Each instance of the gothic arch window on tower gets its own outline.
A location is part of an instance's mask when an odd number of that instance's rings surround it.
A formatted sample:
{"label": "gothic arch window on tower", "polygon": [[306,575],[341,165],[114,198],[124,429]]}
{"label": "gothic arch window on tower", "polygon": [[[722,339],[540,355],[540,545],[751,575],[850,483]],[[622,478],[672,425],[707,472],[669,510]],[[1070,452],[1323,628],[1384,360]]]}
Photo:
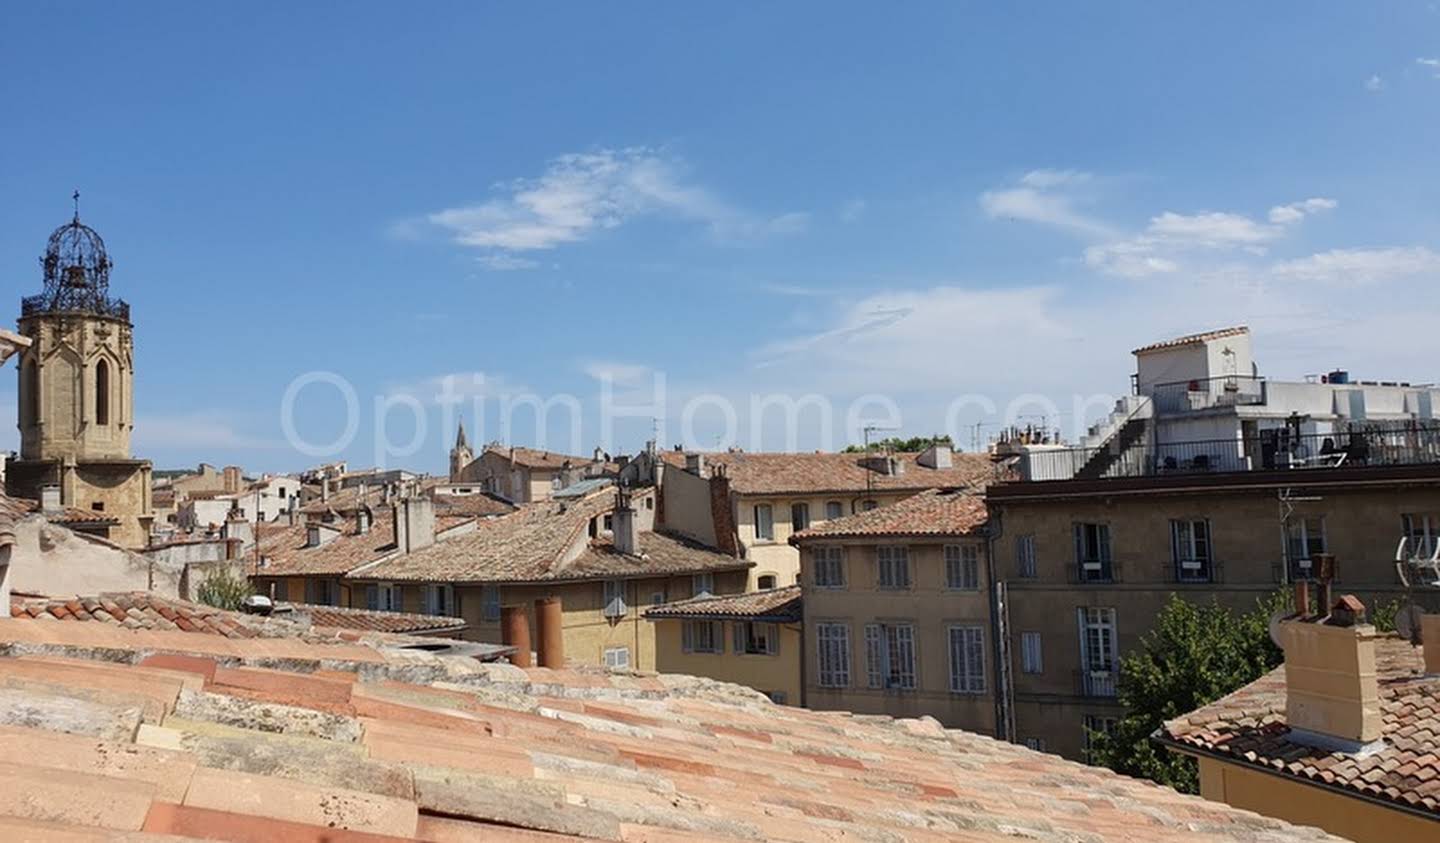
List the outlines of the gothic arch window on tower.
{"label": "gothic arch window on tower", "polygon": [[33,355],[24,361],[22,374],[23,380],[20,396],[22,425],[33,426],[39,422],[39,370]]}
{"label": "gothic arch window on tower", "polygon": [[94,403],[95,411],[95,422],[99,425],[109,425],[110,381],[110,372],[108,362],[102,358],[95,364],[95,399]]}

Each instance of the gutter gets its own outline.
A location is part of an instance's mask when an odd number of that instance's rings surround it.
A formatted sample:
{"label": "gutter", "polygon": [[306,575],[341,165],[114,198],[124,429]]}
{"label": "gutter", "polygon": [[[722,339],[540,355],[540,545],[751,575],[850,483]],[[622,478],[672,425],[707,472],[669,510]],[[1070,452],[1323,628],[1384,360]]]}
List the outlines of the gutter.
{"label": "gutter", "polygon": [[1313,787],[1337,795],[1359,800],[1376,806],[1398,811],[1433,822],[1440,822],[1440,814],[1408,805],[1403,802],[1387,800],[1359,791],[1286,773],[1264,765],[1248,761],[1239,757],[1182,743],[1168,737],[1162,725],[1150,734],[1150,741],[1169,751],[1197,758],[1205,758],[1234,765],[1243,769],[1263,773],[1290,783]]}

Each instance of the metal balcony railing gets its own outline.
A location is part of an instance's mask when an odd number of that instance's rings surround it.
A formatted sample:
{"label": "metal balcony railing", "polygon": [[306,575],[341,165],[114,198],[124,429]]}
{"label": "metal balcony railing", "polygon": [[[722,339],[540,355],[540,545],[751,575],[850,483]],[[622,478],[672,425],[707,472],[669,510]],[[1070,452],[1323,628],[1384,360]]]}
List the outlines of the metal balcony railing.
{"label": "metal balcony railing", "polygon": [[1118,670],[1082,670],[1076,671],[1077,684],[1077,692],[1083,697],[1111,698],[1116,697],[1118,692]]}
{"label": "metal balcony railing", "polygon": [[1246,405],[1262,405],[1266,403],[1266,384],[1263,377],[1233,375],[1212,378],[1157,384],[1152,387],[1150,394],[1157,412],[1164,414],[1190,412],[1219,407],[1228,407]]}

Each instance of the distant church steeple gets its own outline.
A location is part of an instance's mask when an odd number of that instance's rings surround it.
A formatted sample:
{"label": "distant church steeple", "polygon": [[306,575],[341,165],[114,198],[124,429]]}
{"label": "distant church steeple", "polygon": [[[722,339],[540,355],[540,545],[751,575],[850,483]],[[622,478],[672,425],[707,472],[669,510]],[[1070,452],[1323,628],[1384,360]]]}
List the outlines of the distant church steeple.
{"label": "distant church steeple", "polygon": [[454,481],[461,481],[464,470],[473,460],[473,453],[466,436],[462,418],[459,422],[456,441],[450,453],[450,463],[449,480]]}

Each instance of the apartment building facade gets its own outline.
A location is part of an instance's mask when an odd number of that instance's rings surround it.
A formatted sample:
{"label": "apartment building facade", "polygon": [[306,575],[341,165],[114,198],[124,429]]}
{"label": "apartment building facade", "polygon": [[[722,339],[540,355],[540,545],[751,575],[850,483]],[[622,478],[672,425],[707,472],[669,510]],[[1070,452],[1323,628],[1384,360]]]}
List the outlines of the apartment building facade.
{"label": "apartment building facade", "polygon": [[810,708],[907,717],[932,716],[948,727],[995,734],[994,633],[990,608],[991,578],[988,570],[985,505],[981,497],[959,490],[929,490],[889,506],[819,525],[790,537],[800,554],[805,617],[804,704]]}
{"label": "apartment building facade", "polygon": [[755,563],[747,590],[763,590],[799,583],[801,554],[788,540],[794,535],[852,515],[888,506],[926,490],[940,488],[983,489],[997,471],[984,454],[954,454],[948,446],[935,446],[922,453],[749,453],[736,451],[709,453],[663,451],[663,523],[680,533]]}
{"label": "apartment building facade", "polygon": [[1411,593],[1396,564],[1397,544],[1434,550],[1440,519],[1440,427],[1429,413],[1431,389],[1400,384],[1352,384],[1342,372],[1312,383],[1270,382],[1256,375],[1246,329],[1227,329],[1137,348],[1136,390],[1077,447],[1020,441],[1000,442],[994,456],[1013,465],[1020,480],[992,485],[987,492],[1003,648],[1010,656],[996,676],[1003,688],[1001,732],[1035,748],[1084,759],[1091,732],[1106,729],[1123,713],[1117,698],[1120,662],[1140,641],[1171,594],[1247,612],[1262,598],[1298,579],[1313,578],[1312,556],[1327,552],[1338,559],[1337,585],[1376,606],[1426,597]]}
{"label": "apartment building facade", "polygon": [[806,705],[802,680],[802,587],[794,585],[764,591],[722,595],[702,594],[692,598],[649,608],[644,615],[655,627],[656,647],[655,669],[661,672],[702,676],[747,686],[763,693],[778,704]]}

